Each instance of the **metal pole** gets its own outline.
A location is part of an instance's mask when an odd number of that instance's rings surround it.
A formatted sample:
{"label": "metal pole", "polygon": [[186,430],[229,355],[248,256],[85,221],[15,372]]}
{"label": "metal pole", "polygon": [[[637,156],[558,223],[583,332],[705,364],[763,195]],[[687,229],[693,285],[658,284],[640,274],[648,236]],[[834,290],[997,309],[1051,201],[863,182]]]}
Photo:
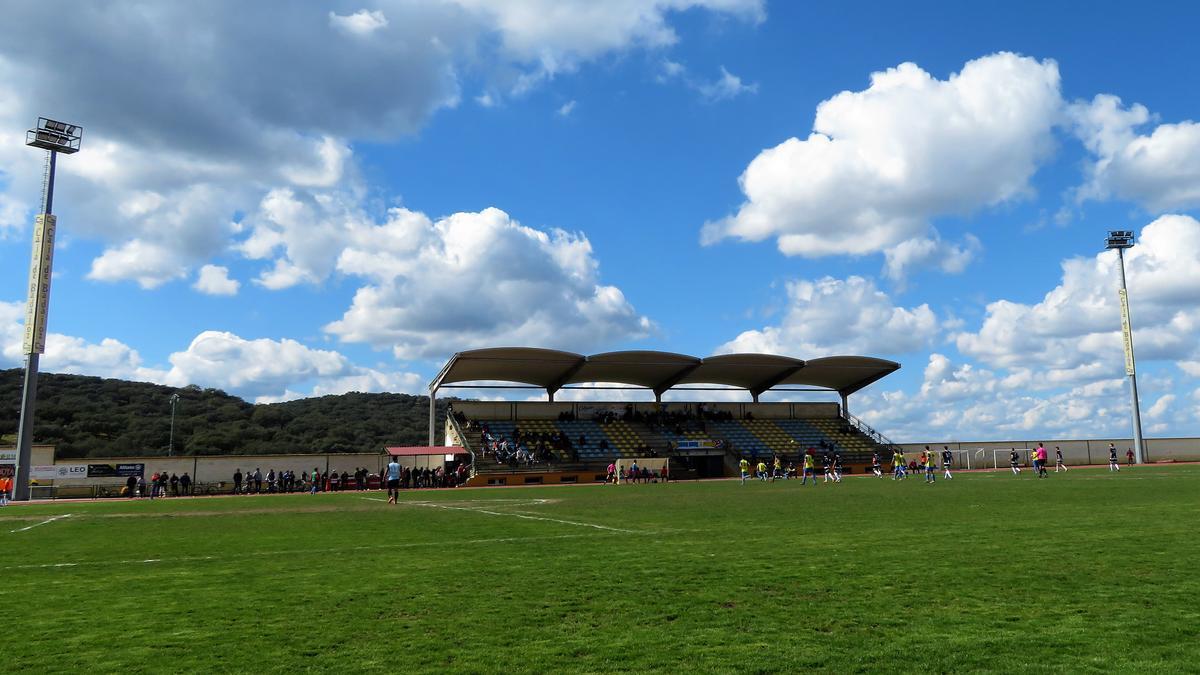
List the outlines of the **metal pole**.
{"label": "metal pole", "polygon": [[433,447],[435,443],[436,399],[436,389],[430,389],[429,398],[429,415],[428,438],[428,446]]}
{"label": "metal pole", "polygon": [[170,435],[168,455],[169,457],[173,456],[173,439],[175,420],[176,406],[179,396],[176,392],[170,397],[171,407],[171,420]]}
{"label": "metal pole", "polygon": [[[27,354],[18,431],[18,450],[14,475],[14,492],[13,496],[15,501],[28,501],[30,497],[30,468],[35,406],[40,356],[37,352]],[[42,213],[48,215],[52,214],[54,184],[57,152],[50,150],[49,154]]]}
{"label": "metal pole", "polygon": [[[1140,418],[1140,408],[1136,380],[1136,367],[1134,355],[1131,319],[1128,316],[1128,303],[1126,299],[1126,319],[1129,323],[1129,350],[1130,368],[1129,377],[1132,402],[1132,419],[1134,440],[1135,462],[1141,465],[1144,461],[1142,433]],[[1118,248],[1121,285],[1121,289],[1127,300],[1127,293],[1123,254],[1123,249]]]}

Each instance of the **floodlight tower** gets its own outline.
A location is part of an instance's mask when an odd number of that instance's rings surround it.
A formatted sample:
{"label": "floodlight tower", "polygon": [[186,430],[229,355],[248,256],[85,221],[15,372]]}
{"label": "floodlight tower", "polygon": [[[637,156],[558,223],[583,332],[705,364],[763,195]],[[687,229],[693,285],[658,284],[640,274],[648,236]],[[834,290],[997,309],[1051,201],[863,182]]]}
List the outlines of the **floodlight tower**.
{"label": "floodlight tower", "polygon": [[18,449],[14,480],[14,500],[23,501],[30,499],[30,466],[39,359],[45,348],[46,327],[56,224],[56,218],[52,214],[57,153],[72,154],[80,149],[82,127],[39,116],[37,128],[27,131],[26,145],[48,151],[44,179],[42,212],[36,217],[33,235],[33,246],[24,331],[23,352],[27,356],[18,433]]}
{"label": "floodlight tower", "polygon": [[1132,409],[1135,461],[1140,465],[1144,460],[1139,401],[1136,382],[1136,373],[1131,323],[1128,304],[1123,252],[1134,245],[1134,231],[1110,231],[1106,240],[1106,248],[1118,250],[1121,286],[1119,292],[1122,329],[1125,358],[1125,368],[1131,385]]}

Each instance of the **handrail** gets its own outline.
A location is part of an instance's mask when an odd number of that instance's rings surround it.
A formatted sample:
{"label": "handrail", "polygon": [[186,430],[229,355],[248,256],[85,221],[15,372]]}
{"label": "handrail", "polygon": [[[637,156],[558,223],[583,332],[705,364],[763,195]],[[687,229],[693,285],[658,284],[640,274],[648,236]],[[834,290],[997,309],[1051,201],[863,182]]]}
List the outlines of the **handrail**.
{"label": "handrail", "polygon": [[452,411],[448,411],[447,417],[458,439],[462,446],[470,455],[471,459],[469,471],[469,479],[475,477],[477,472],[476,467],[476,457],[468,442],[467,437],[454,415]]}
{"label": "handrail", "polygon": [[864,422],[859,418],[848,412],[843,410],[841,413],[842,419],[872,440],[888,449],[893,450],[900,447],[887,437]]}

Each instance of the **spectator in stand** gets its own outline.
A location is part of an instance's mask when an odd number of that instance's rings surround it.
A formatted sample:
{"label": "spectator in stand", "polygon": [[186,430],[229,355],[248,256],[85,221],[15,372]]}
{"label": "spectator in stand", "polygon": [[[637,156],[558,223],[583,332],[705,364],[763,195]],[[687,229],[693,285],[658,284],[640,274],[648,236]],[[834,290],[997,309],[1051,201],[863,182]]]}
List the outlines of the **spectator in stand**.
{"label": "spectator in stand", "polygon": [[310,475],[310,494],[316,494],[318,491],[322,483],[321,478],[321,474],[318,468],[314,467],[314,469]]}
{"label": "spectator in stand", "polygon": [[276,480],[276,475],[273,468],[268,471],[266,477],[267,489],[269,493],[275,492]]}
{"label": "spectator in stand", "polygon": [[133,498],[137,496],[136,494],[138,482],[138,478],[135,476],[129,476],[126,481],[127,497]]}
{"label": "spectator in stand", "polygon": [[187,496],[191,495],[192,479],[186,471],[179,478],[179,484],[183,495]]}
{"label": "spectator in stand", "polygon": [[176,474],[172,473],[169,478],[170,489],[172,496],[179,496],[179,478]]}
{"label": "spectator in stand", "polygon": [[243,475],[240,470],[240,468],[234,470],[233,481],[234,485],[233,492],[236,494],[241,492],[243,479]]}
{"label": "spectator in stand", "polygon": [[255,492],[260,494],[262,490],[263,476],[259,468],[256,467],[253,475]]}

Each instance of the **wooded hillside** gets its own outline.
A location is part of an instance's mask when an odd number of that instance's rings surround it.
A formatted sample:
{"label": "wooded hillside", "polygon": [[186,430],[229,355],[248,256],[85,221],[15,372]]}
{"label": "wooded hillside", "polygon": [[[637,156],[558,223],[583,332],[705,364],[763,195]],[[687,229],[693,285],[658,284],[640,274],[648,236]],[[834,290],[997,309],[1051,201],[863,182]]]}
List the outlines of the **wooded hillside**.
{"label": "wooded hillside", "polygon": [[[386,445],[425,445],[428,431],[428,397],[402,394],[347,393],[273,404],[252,404],[217,389],[203,389],[194,385],[182,388],[96,377],[42,373],[40,377],[33,442],[57,445],[57,457],[146,456],[167,454],[170,436],[171,394],[179,393],[175,424],[175,453],[186,455],[345,452],[376,452]],[[22,369],[0,370],[0,438],[11,444],[17,434],[23,373]],[[442,429],[447,400],[439,400],[437,428]]]}

